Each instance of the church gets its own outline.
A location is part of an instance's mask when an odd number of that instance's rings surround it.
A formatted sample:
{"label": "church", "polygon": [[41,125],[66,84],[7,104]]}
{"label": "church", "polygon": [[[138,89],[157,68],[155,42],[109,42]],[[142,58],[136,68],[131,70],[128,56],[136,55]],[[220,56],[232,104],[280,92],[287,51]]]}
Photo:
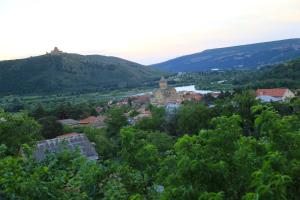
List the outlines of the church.
{"label": "church", "polygon": [[46,55],[62,55],[60,54],[65,53],[57,48],[59,47],[54,47],[54,48],[50,53],[46,52]]}
{"label": "church", "polygon": [[165,105],[171,103],[175,104],[177,103],[181,103],[182,101],[182,100],[181,96],[177,93],[175,88],[173,87],[169,87],[167,81],[164,77],[162,77],[159,82],[159,89],[157,89],[154,91],[153,92],[153,96],[151,99],[151,103],[155,105]]}

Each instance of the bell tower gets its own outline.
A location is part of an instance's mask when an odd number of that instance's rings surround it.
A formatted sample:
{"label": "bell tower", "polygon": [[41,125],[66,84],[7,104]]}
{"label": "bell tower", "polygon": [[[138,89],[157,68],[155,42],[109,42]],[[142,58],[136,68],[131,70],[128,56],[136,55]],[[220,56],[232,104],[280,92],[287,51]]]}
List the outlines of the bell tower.
{"label": "bell tower", "polygon": [[162,77],[159,82],[159,85],[160,89],[167,89],[168,87],[167,80],[163,77]]}

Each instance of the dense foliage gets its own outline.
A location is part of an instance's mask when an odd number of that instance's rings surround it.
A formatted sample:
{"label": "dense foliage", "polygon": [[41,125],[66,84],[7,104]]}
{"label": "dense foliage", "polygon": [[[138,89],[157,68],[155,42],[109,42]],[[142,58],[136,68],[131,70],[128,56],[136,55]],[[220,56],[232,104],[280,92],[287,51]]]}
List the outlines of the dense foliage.
{"label": "dense foliage", "polygon": [[70,54],[65,53],[58,55],[54,55],[48,54],[40,56],[23,59],[4,61],[0,61],[0,94],[49,94],[65,92],[91,92],[100,91],[106,89],[113,89],[135,87],[155,83],[152,81],[161,77],[162,73],[155,69],[122,59],[116,57],[112,57],[96,55],[89,55],[85,56],[77,54]]}
{"label": "dense foliage", "polygon": [[[100,199],[111,200],[128,199],[132,200],[153,199],[173,199],[220,200],[224,199],[237,200],[298,200],[300,195],[300,99],[294,99],[290,102],[263,104],[255,100],[252,93],[244,92],[239,94],[224,96],[215,101],[213,108],[199,103],[186,103],[176,110],[170,111],[151,106],[152,116],[143,120],[132,126],[128,125],[124,114],[125,108],[114,108],[107,111],[107,128],[102,129],[86,128],[84,131],[89,139],[96,143],[96,149],[100,157],[99,161],[90,161],[83,157],[77,152],[71,152],[67,150],[58,154],[50,154],[41,162],[37,162],[32,156],[32,146],[37,140],[50,136],[41,131],[43,127],[25,113],[12,114],[1,111],[0,118],[0,199]],[[34,113],[38,116],[45,112],[40,108]],[[22,155],[18,152],[22,146]]]}
{"label": "dense foliage", "polygon": [[259,69],[240,69],[224,71],[201,72],[195,73],[186,73],[174,76],[171,77],[173,84],[179,85],[196,84],[196,88],[202,89],[227,91],[238,90],[252,89],[263,88],[267,88],[286,87],[292,89],[296,89],[300,88],[300,83],[299,79],[300,75],[300,60],[299,58],[292,61],[286,63],[267,66],[263,67]]}
{"label": "dense foliage", "polygon": [[251,81],[246,79],[242,80],[241,81],[237,80],[236,84],[246,84],[247,87],[258,88],[282,87],[296,88],[295,89],[300,87],[300,79],[299,81],[300,73],[300,59],[298,59],[290,62],[274,66],[263,68],[257,72],[253,73],[253,76],[251,76]]}

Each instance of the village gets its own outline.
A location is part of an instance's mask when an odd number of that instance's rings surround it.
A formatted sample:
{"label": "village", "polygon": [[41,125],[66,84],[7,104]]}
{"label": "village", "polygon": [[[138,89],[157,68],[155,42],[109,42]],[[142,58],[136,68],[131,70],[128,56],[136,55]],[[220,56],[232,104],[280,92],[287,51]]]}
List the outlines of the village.
{"label": "village", "polygon": [[300,0],[188,0],[184,1],[134,0],[125,1],[101,0],[0,0],[1,41],[0,50],[0,200],[300,200]]}
{"label": "village", "polygon": [[[134,125],[143,119],[153,116],[148,105],[153,105],[159,107],[163,107],[167,113],[171,113],[175,111],[185,102],[190,102],[201,103],[207,95],[215,99],[222,93],[218,91],[206,91],[196,90],[194,85],[189,86],[175,87],[169,86],[167,81],[163,76],[158,83],[159,87],[151,92],[133,95],[114,102],[109,100],[107,103],[107,107],[128,107],[132,108],[125,115],[129,125]],[[96,160],[100,158],[95,150],[95,144],[89,141],[84,133],[70,132],[56,137],[56,138],[40,141],[38,143],[34,154],[37,160],[42,160],[45,156],[45,152],[55,152],[62,151],[61,145],[62,141],[67,143],[67,148],[73,150],[79,147],[81,154],[92,160]],[[57,121],[64,126],[73,128],[84,127],[89,127],[101,129],[106,127],[106,116],[103,112],[103,107],[97,107],[98,116],[90,116],[84,119],[79,120],[69,119],[61,119]],[[274,88],[272,89],[257,89],[255,93],[256,99],[264,103],[288,101],[296,95],[293,92],[287,88]],[[215,105],[211,104],[207,107],[212,107]]]}

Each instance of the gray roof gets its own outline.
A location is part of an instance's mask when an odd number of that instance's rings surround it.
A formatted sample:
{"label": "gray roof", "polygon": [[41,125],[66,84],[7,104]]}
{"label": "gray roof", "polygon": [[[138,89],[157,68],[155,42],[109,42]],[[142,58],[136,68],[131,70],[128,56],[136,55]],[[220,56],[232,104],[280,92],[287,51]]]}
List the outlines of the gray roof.
{"label": "gray roof", "polygon": [[64,125],[75,125],[79,124],[79,121],[72,119],[65,119],[61,120],[58,120],[58,122]]}
{"label": "gray roof", "polygon": [[167,80],[163,77],[161,77],[160,82],[167,82]]}
{"label": "gray roof", "polygon": [[35,152],[34,153],[34,157],[39,161],[43,160],[46,156],[46,152],[53,153],[57,153],[62,151],[66,148],[71,151],[74,151],[78,149],[82,155],[87,157],[87,158],[92,160],[96,160],[98,159],[98,155],[96,151],[95,150],[94,146],[88,139],[85,134],[73,133],[68,135],[68,134],[52,139],[40,141],[37,143]]}

